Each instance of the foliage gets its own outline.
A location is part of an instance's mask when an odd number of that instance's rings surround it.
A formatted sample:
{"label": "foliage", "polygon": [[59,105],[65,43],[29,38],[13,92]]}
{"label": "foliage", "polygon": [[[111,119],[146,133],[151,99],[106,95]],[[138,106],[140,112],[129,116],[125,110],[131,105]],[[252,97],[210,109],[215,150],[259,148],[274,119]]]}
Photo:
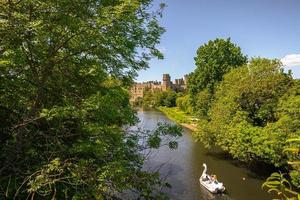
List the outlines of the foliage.
{"label": "foliage", "polygon": [[287,142],[290,145],[284,149],[283,152],[289,156],[289,159],[288,163],[292,168],[292,169],[289,173],[289,180],[284,177],[283,174],[276,173],[276,172],[271,175],[262,186],[268,188],[268,192],[272,192],[272,191],[276,192],[278,196],[282,199],[291,199],[291,200],[295,199],[300,199],[300,193],[295,190],[299,190],[300,186],[300,160],[299,156],[300,148],[300,138],[298,137],[299,138],[288,139]]}
{"label": "foliage", "polygon": [[196,70],[190,74],[188,80],[188,86],[189,94],[191,95],[193,104],[195,107],[197,99],[197,94],[205,89],[207,89],[209,93],[213,94],[215,89],[219,82],[223,80],[223,75],[227,73],[231,70],[244,64],[247,62],[247,58],[242,53],[240,48],[231,42],[230,38],[226,39],[219,39],[211,40],[206,44],[203,45],[198,48],[196,57],[195,58]]}
{"label": "foliage", "polygon": [[193,110],[191,103],[191,99],[189,94],[186,95],[177,97],[176,102],[176,106],[181,110],[188,114],[190,114],[194,111]]}
{"label": "foliage", "polygon": [[153,92],[149,90],[145,90],[144,93],[143,97],[140,99],[141,101],[142,106],[146,107],[150,106],[148,107],[151,107],[156,104],[156,98],[155,98],[157,95],[157,93],[153,93]]}
{"label": "foliage", "polygon": [[[169,145],[167,146],[171,149],[177,149],[178,145],[176,138],[182,136],[182,128],[179,126],[174,125],[164,124],[159,123],[157,128],[154,132],[153,134],[148,134],[147,143],[149,149],[154,148],[159,148],[162,144],[164,142],[163,146],[164,145]],[[167,136],[172,136],[171,141],[169,137],[165,137]],[[142,134],[138,133],[140,137],[140,135]]]}
{"label": "foliage", "polygon": [[143,98],[139,97],[133,102],[132,101],[132,105],[135,107],[142,107],[143,105]]}
{"label": "foliage", "polygon": [[137,118],[129,105],[129,96],[126,88],[132,83],[132,78],[137,74],[137,70],[147,68],[147,61],[153,57],[162,57],[156,46],[164,29],[158,25],[158,18],[162,11],[150,12],[151,0],[123,0],[119,1],[105,0],[73,1],[67,0],[53,1],[25,0],[23,1],[0,1],[0,12],[0,130],[1,151],[0,156],[0,199],[120,199],[125,191],[131,191],[146,199],[161,194],[152,192],[153,188],[161,184],[157,174],[152,174],[142,171],[143,156],[140,151],[138,141],[123,129],[124,125],[134,124]]}
{"label": "foliage", "polygon": [[274,192],[277,194],[280,199],[292,200],[296,200],[300,198],[299,194],[298,193],[293,191],[292,188],[291,184],[289,182],[285,177],[285,174],[274,172],[276,173],[272,173],[271,175],[262,186],[262,188],[268,188],[268,190],[267,190],[269,193]]}
{"label": "foliage", "polygon": [[213,101],[213,95],[207,90],[209,89],[204,89],[203,91],[199,92],[195,98],[196,100],[195,99],[194,113],[200,118],[207,119],[208,117],[208,112],[211,105],[212,99]]}
{"label": "foliage", "polygon": [[291,183],[298,189],[300,189],[300,149],[300,139],[299,137],[297,138],[289,139],[286,141],[290,144],[289,147],[285,148],[284,151],[289,157],[289,159],[288,163],[292,168],[292,169],[289,174],[291,178]]}
{"label": "foliage", "polygon": [[142,102],[143,106],[148,107],[148,106],[153,107],[165,106],[168,107],[175,107],[176,105],[176,100],[177,94],[173,90],[169,89],[165,91],[157,91],[145,90],[143,100],[142,98],[143,104]]}
{"label": "foliage", "polygon": [[283,73],[281,67],[281,63],[276,60],[272,60],[256,58],[247,65],[233,70],[224,76],[224,80],[221,83],[216,92],[214,101],[209,112],[209,120],[201,120],[199,126],[198,137],[208,146],[212,144],[218,145],[234,157],[244,161],[259,160],[279,166],[285,164],[286,158],[282,155],[282,151],[285,146],[284,141],[293,135],[298,134],[299,126],[299,112],[297,100],[300,96],[294,94],[295,88],[299,88],[299,82],[292,80],[289,75]]}
{"label": "foliage", "polygon": [[162,98],[162,104],[159,105],[163,106],[170,107],[175,107],[176,105],[176,92],[172,91],[174,90],[169,89],[163,92],[162,93],[161,100]]}

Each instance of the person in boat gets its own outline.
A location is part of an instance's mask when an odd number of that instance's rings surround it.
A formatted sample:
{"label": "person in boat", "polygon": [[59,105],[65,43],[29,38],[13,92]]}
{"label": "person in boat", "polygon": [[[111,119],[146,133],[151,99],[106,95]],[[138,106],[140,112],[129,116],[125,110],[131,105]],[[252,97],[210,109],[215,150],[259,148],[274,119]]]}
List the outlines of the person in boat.
{"label": "person in boat", "polygon": [[211,176],[211,183],[215,182],[216,184],[217,182],[217,176],[213,174]]}
{"label": "person in boat", "polygon": [[217,180],[217,176],[213,174],[211,176],[212,181],[213,181]]}

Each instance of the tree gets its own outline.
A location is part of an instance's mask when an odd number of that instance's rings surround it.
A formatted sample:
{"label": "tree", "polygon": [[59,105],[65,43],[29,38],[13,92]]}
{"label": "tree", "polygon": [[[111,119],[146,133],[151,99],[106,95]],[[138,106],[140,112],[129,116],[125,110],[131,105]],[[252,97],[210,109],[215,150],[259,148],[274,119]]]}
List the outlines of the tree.
{"label": "tree", "polygon": [[299,199],[300,197],[299,191],[300,185],[300,161],[299,157],[300,147],[300,113],[299,109],[300,105],[300,84],[299,80],[295,80],[293,85],[284,96],[280,99],[278,107],[277,112],[278,121],[273,124],[272,132],[275,133],[282,132],[289,136],[286,142],[282,153],[286,158],[287,163],[284,163],[289,165],[289,174],[280,174],[281,176],[276,172],[271,175],[262,186],[263,188],[267,188],[269,192],[276,192],[278,196],[282,199]]}
{"label": "tree", "polygon": [[211,40],[206,44],[203,45],[198,48],[196,57],[194,58],[196,67],[195,71],[190,74],[188,78],[188,91],[192,98],[192,102],[195,107],[196,101],[196,97],[198,93],[205,89],[207,89],[213,95],[216,85],[223,79],[223,75],[227,73],[232,69],[241,66],[247,62],[247,58],[242,53],[240,48],[231,42],[230,38],[226,39],[219,39]]}
{"label": "tree", "polygon": [[143,103],[142,103],[144,107],[148,107],[149,106],[151,107],[155,105],[155,102],[154,97],[155,93],[154,93],[150,90],[144,90],[144,94],[142,100]]}
{"label": "tree", "polygon": [[207,119],[208,117],[208,112],[210,108],[211,103],[213,99],[213,95],[207,90],[209,89],[204,89],[203,91],[199,92],[195,98],[195,104],[194,108],[195,112],[199,118]]}
{"label": "tree", "polygon": [[192,108],[190,97],[190,96],[191,95],[187,94],[183,96],[177,97],[176,102],[176,106],[180,108],[179,109],[185,112],[186,113],[191,114],[193,109]]}
{"label": "tree", "polygon": [[152,107],[153,106],[157,107],[162,106],[171,107],[175,107],[176,105],[176,100],[177,94],[173,90],[169,89],[165,91],[157,91],[145,90],[144,93],[143,102],[143,106],[147,107],[148,106]]}
{"label": "tree", "polygon": [[174,90],[169,89],[163,92],[163,94],[162,99],[163,97],[163,105],[161,106],[171,107],[175,107],[176,105],[176,92],[172,91]]}
{"label": "tree", "polygon": [[[297,132],[296,121],[289,124],[283,124],[284,121],[289,119],[292,122],[293,117],[286,117],[296,115],[296,108],[299,104],[292,103],[287,107],[282,105],[287,101],[283,99],[288,92],[290,87],[298,84],[291,77],[282,71],[281,64],[278,60],[272,60],[257,58],[252,60],[249,64],[233,70],[224,76],[224,80],[220,84],[216,92],[214,101],[209,112],[209,120],[199,125],[199,130],[198,135],[206,145],[215,144],[227,151],[234,157],[244,161],[258,160],[273,164],[277,166],[284,165],[285,159],[281,152],[285,145],[284,141]],[[293,111],[289,113],[282,110],[286,110],[290,107]]]}
{"label": "tree", "polygon": [[[0,163],[0,198],[33,199],[106,199],[119,198],[124,191],[133,191],[146,199],[152,195],[152,190],[159,182],[157,175],[141,171],[143,160],[137,138],[130,135],[123,129],[124,125],[134,124],[137,118],[129,105],[129,97],[127,89],[138,70],[147,67],[147,61],[152,57],[162,57],[156,46],[164,29],[158,25],[158,17],[161,11],[149,13],[150,0],[124,0],[120,1],[104,0],[72,1],[68,0],[54,1],[26,0],[22,1],[1,1],[0,6],[0,122],[0,138],[1,142]],[[149,146],[157,147],[150,142]]]}

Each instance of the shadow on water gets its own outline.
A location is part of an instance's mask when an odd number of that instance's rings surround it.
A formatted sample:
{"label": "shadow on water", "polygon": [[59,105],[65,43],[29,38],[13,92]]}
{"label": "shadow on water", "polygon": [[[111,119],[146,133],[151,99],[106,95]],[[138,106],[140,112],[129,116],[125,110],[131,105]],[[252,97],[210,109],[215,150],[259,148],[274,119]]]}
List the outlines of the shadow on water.
{"label": "shadow on water", "polygon": [[[223,151],[218,147],[213,147],[212,150],[208,150],[206,154],[208,156],[214,158],[218,160],[223,160],[229,162],[233,165],[240,168],[244,168],[249,171],[247,175],[253,177],[251,178],[266,179],[272,172],[280,170],[277,168],[276,168],[273,166],[263,162],[253,160],[253,161],[248,163],[242,162],[238,160],[233,158],[229,153]],[[201,145],[201,144],[202,143],[198,144]]]}
{"label": "shadow on water", "polygon": [[[178,141],[179,145],[178,149],[174,150],[169,150],[166,146],[154,151],[144,165],[144,169],[148,171],[153,171],[158,170],[163,178],[173,186],[164,190],[172,200],[207,200],[211,199],[220,200],[230,199],[241,200],[267,200],[272,198],[269,194],[261,189],[261,186],[264,180],[266,173],[259,174],[263,171],[260,167],[258,171],[252,169],[251,164],[250,166],[251,170],[241,163],[233,159],[227,154],[221,151],[217,148],[209,149],[211,150],[205,149],[201,142],[195,142],[189,130],[184,128],[183,135]],[[202,164],[207,163],[209,174],[213,173],[218,175],[218,180],[224,183],[227,193],[223,195],[213,195],[200,185],[199,178],[203,170]],[[173,123],[160,112],[151,110],[153,111],[139,111],[138,116],[140,120],[139,126],[149,130],[155,129],[157,122]]]}

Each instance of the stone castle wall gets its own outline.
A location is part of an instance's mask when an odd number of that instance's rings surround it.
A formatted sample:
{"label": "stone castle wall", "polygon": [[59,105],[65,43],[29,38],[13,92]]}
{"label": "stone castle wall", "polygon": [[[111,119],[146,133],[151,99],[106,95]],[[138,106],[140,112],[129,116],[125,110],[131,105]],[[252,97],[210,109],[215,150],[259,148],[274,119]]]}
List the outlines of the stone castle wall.
{"label": "stone castle wall", "polygon": [[177,79],[176,78],[174,84],[171,80],[171,78],[169,74],[163,74],[163,78],[162,82],[155,81],[151,81],[140,83],[135,83],[131,89],[130,88],[131,97],[130,101],[133,102],[140,98],[143,98],[145,90],[149,90],[153,92],[156,91],[165,91],[169,89],[171,89],[177,92],[181,92],[186,90],[187,79],[187,75],[184,76],[184,78]]}

